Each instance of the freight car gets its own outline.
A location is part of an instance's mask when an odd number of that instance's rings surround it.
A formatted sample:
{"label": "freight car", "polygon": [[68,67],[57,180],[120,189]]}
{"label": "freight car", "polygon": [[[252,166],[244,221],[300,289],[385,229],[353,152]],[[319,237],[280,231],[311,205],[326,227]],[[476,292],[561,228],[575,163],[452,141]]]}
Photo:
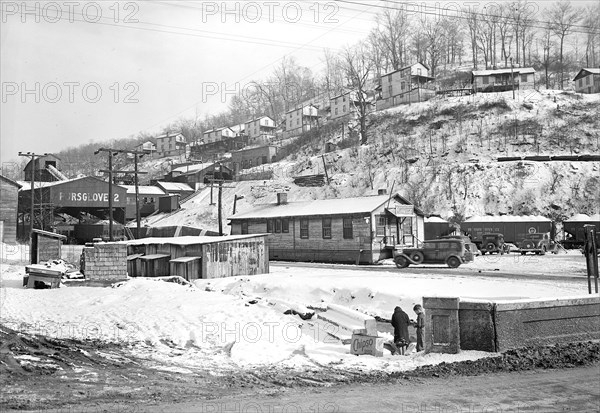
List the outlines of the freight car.
{"label": "freight car", "polygon": [[457,232],[457,228],[452,224],[445,220],[439,217],[435,216],[431,216],[424,219],[424,240],[432,240],[440,238],[446,236],[455,234]]}
{"label": "freight car", "polygon": [[460,228],[463,233],[471,238],[472,242],[476,244],[479,249],[487,251],[486,245],[484,245],[484,235],[493,234],[502,234],[504,242],[519,245],[525,238],[526,234],[541,233],[545,233],[550,232],[553,239],[555,232],[555,227],[553,222],[549,219],[542,216],[518,216],[504,215],[502,216],[474,216],[461,223]]}
{"label": "freight car", "polygon": [[600,214],[590,216],[583,214],[578,214],[567,220],[563,221],[563,230],[565,234],[564,240],[562,242],[563,246],[568,249],[583,247],[585,241],[584,228],[585,225],[594,225],[596,232],[596,241],[597,245],[600,245]]}
{"label": "freight car", "polygon": [[[74,227],[73,235],[78,244],[83,244],[94,241],[96,239],[100,239],[104,241],[110,241],[109,223],[93,223],[75,224]],[[113,222],[113,240],[115,241],[126,240],[125,229],[123,225],[119,223]]]}

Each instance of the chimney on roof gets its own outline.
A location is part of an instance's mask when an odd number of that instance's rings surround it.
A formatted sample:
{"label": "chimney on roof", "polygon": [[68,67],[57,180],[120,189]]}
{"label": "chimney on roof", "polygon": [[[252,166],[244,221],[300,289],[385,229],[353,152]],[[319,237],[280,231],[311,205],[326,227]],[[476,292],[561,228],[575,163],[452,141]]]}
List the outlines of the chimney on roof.
{"label": "chimney on roof", "polygon": [[378,189],[378,195],[386,195],[387,193],[387,189],[383,188],[385,189]]}
{"label": "chimney on roof", "polygon": [[277,193],[277,205],[283,205],[287,204],[287,193]]}

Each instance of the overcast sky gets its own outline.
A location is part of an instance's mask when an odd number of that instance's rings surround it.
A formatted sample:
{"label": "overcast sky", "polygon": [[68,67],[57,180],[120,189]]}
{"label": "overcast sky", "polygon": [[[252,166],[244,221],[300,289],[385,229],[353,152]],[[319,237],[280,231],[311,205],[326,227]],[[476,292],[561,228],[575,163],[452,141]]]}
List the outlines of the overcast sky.
{"label": "overcast sky", "polygon": [[21,16],[22,6],[20,2],[2,2],[1,47],[2,105],[1,114],[1,157],[3,162],[16,158],[18,151],[51,152],[88,142],[127,137],[142,131],[156,131],[166,124],[179,118],[221,112],[226,106],[221,102],[250,81],[264,79],[284,56],[294,56],[300,64],[316,71],[320,70],[324,48],[337,49],[357,41],[367,34],[372,24],[373,14],[365,7],[338,7],[332,2],[250,2],[194,2],[190,1],[122,2],[37,2],[29,5],[29,14]]}
{"label": "overcast sky", "polygon": [[317,72],[322,68],[323,49],[339,50],[364,38],[373,26],[375,13],[383,11],[376,6],[382,2],[355,0],[370,6],[330,1],[259,1],[255,2],[147,1],[80,1],[28,2],[26,12],[22,14],[25,1],[2,1],[0,74],[2,83],[0,154],[2,162],[17,158],[17,151],[55,152],[70,146],[132,136],[141,131],[155,133],[167,124],[181,117],[203,116],[224,111],[226,99],[250,81],[264,79],[285,56],[294,56],[299,64]]}

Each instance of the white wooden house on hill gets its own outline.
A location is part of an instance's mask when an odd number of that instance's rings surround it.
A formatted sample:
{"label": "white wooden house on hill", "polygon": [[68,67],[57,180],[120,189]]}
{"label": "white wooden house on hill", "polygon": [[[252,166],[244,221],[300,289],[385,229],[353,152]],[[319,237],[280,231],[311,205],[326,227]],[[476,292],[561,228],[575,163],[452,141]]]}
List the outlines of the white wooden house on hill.
{"label": "white wooden house on hill", "polygon": [[531,67],[526,68],[509,68],[482,70],[477,70],[472,72],[472,86],[474,92],[499,92],[512,90],[514,81],[514,86],[515,90],[520,90],[533,89],[535,86],[535,69]]}
{"label": "white wooden house on hill", "polygon": [[389,72],[381,76],[380,89],[380,98],[377,102],[377,110],[385,109],[391,107],[402,104],[407,104],[424,101],[428,100],[435,96],[434,78],[429,76],[430,70],[428,66],[422,63],[416,63],[411,65]]}
{"label": "white wooden house on hill", "polygon": [[275,134],[276,126],[274,120],[267,116],[263,116],[247,121],[245,124],[245,132],[248,137],[248,143],[252,145],[259,144],[267,144],[272,142],[275,138]]}
{"label": "white wooden house on hill", "polygon": [[163,157],[180,155],[185,153],[186,144],[186,140],[184,136],[180,133],[175,132],[168,132],[162,135],[161,135],[156,138],[156,149],[158,156]]}
{"label": "white wooden house on hill", "polygon": [[269,233],[268,241],[270,258],[277,260],[336,262],[357,263],[374,263],[385,258],[390,258],[395,245],[405,245],[416,246],[424,237],[424,214],[399,195],[383,195],[338,199],[318,200],[287,203],[287,194],[279,193],[277,203],[257,206],[249,211],[236,214],[230,217],[231,234],[258,234]]}
{"label": "white wooden house on hill", "polygon": [[306,105],[289,111],[285,113],[285,130],[283,134],[283,138],[288,138],[300,135],[300,134],[309,130],[318,125],[318,108],[313,105]]}
{"label": "white wooden house on hill", "polygon": [[236,132],[231,129],[232,128],[226,127],[222,127],[220,128],[215,128],[208,130],[203,133],[203,138],[204,144],[207,144],[221,141],[225,139],[232,138],[236,137]]}
{"label": "white wooden house on hill", "polygon": [[579,93],[600,93],[600,68],[582,68],[578,73],[573,80],[574,84],[575,91]]}
{"label": "white wooden house on hill", "polygon": [[331,98],[330,105],[330,119],[333,120],[338,119],[344,117],[351,117],[357,113],[357,109],[360,104],[357,91],[347,91]]}

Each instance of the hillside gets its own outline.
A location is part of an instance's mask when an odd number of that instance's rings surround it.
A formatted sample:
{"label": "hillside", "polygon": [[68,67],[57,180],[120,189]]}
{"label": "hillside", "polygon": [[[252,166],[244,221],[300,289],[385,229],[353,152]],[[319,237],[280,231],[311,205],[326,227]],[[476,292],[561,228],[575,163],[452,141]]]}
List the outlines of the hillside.
{"label": "hillside", "polygon": [[[331,123],[316,132],[305,133],[295,144],[293,153],[281,162],[255,167],[250,172],[272,171],[272,180],[229,182],[223,190],[223,207],[224,229],[228,231],[226,218],[232,213],[234,195],[243,196],[237,203],[237,211],[244,211],[256,204],[275,202],[276,192],[289,191],[289,201],[375,194],[381,188],[403,194],[428,214],[436,214],[448,219],[459,221],[469,216],[483,214],[540,214],[559,220],[577,213],[599,213],[600,162],[496,162],[500,156],[599,154],[600,150],[600,95],[583,95],[558,91],[520,91],[513,101],[511,92],[441,99],[410,105],[405,105],[374,113],[369,117],[369,144],[359,147],[348,139],[342,140],[340,123]],[[183,205],[181,211],[168,215],[157,215],[142,223],[154,225],[191,225],[213,230],[218,229],[216,205],[210,205],[210,187],[205,187]],[[323,173],[324,160],[331,183],[321,187],[299,187],[293,183],[293,176]],[[338,143],[338,149],[328,153],[322,152],[327,142]],[[217,199],[216,187],[212,201]]]}

